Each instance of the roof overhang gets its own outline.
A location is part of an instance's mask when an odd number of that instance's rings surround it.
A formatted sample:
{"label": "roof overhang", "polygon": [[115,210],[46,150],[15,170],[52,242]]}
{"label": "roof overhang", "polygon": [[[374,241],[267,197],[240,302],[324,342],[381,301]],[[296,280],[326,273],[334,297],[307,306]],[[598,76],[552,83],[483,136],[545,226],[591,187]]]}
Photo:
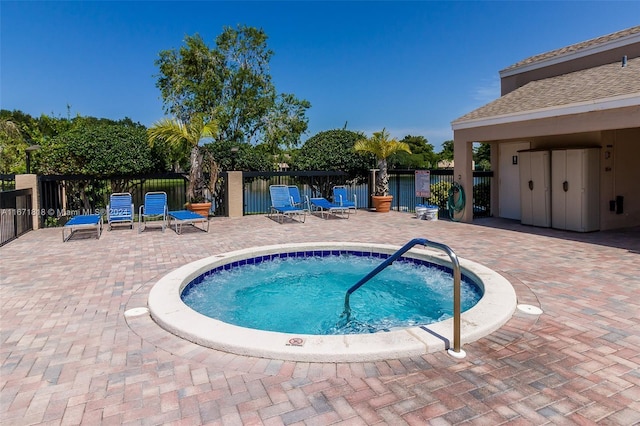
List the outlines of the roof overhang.
{"label": "roof overhang", "polygon": [[451,123],[452,128],[454,131],[474,128],[478,127],[491,126],[557,117],[600,111],[612,110],[629,107],[640,106],[640,93],[632,94],[601,99],[594,101],[582,102],[527,111],[461,121],[455,121]]}

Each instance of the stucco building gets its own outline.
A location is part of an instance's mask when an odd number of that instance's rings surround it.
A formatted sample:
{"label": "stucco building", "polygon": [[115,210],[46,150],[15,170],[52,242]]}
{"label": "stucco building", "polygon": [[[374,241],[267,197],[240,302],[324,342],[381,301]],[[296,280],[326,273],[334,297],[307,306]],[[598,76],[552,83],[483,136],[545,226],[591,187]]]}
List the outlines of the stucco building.
{"label": "stucco building", "polygon": [[[521,220],[523,223],[566,229],[561,215],[575,216],[572,220],[592,222],[591,226],[576,230],[590,231],[620,228],[640,225],[640,26],[631,28],[528,58],[501,70],[501,97],[453,121],[455,177],[468,195],[472,191],[472,143],[478,142],[491,144],[492,166],[494,173],[492,188],[492,212],[497,216]],[[466,204],[461,220],[469,222],[473,220],[472,203]],[[595,158],[586,161],[581,148],[595,148]],[[533,223],[528,223],[531,213],[541,219],[549,219]],[[541,195],[531,195],[540,188],[544,189]],[[581,186],[575,196],[570,192]],[[533,173],[536,177],[530,177],[525,173]]]}

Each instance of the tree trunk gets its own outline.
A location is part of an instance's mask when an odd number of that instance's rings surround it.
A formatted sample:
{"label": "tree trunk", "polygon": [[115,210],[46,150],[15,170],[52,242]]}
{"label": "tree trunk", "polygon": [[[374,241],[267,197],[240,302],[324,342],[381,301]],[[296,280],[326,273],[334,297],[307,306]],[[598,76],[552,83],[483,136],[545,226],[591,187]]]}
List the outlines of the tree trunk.
{"label": "tree trunk", "polygon": [[389,191],[389,183],[387,163],[386,159],[379,160],[378,166],[379,170],[376,176],[375,190],[375,194],[381,196],[388,195]]}
{"label": "tree trunk", "polygon": [[203,172],[202,170],[203,156],[198,146],[194,146],[191,151],[190,160],[191,166],[189,174],[189,183],[187,191],[187,197],[189,202],[198,201],[203,201],[204,185]]}

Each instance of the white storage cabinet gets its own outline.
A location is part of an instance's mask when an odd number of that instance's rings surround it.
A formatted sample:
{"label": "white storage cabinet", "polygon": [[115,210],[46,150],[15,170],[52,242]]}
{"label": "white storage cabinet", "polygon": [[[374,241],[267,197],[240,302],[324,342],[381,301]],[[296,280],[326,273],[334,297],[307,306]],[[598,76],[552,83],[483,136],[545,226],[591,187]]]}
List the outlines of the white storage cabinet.
{"label": "white storage cabinet", "polygon": [[599,201],[599,168],[600,148],[585,148],[583,149],[574,149],[552,150],[551,155],[551,203],[552,209],[551,222],[552,228],[583,232],[598,231],[600,226]]}
{"label": "white storage cabinet", "polygon": [[519,151],[520,194],[521,202],[521,223],[525,225],[531,225],[543,227],[551,227],[551,194],[550,151],[546,150],[542,151],[528,151]]}

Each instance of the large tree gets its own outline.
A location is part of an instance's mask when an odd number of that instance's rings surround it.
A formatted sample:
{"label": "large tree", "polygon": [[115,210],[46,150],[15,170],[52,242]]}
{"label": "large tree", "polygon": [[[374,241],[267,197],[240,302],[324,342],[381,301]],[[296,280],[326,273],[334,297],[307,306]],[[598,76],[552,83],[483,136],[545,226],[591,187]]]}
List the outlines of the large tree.
{"label": "large tree", "polygon": [[367,176],[369,169],[375,164],[373,156],[364,156],[356,155],[353,149],[356,141],[363,138],[364,134],[348,130],[331,130],[320,132],[308,139],[300,149],[294,152],[292,163],[292,168],[299,170],[344,171],[352,178]]}
{"label": "large tree", "polygon": [[449,140],[442,143],[442,148],[440,152],[441,153],[438,153],[439,160],[442,160],[453,161],[454,157],[454,142],[453,140]]}
{"label": "large tree", "polygon": [[[24,149],[29,145],[39,145],[41,149],[32,153],[32,168],[36,173],[55,174],[82,174],[99,175],[134,174],[167,170],[163,159],[168,154],[157,148],[152,149],[146,144],[145,127],[127,118],[116,120],[77,115],[73,117],[56,117],[43,114],[35,118],[19,110],[0,110],[0,133],[5,133],[19,143],[20,148],[17,152],[18,165],[13,171],[25,172],[25,156]],[[9,160],[9,150],[3,152],[2,160]],[[5,138],[0,134],[0,142],[5,142]]]}
{"label": "large tree", "polygon": [[210,144],[206,144],[205,149],[212,154],[220,168],[224,170],[263,171],[275,170],[276,165],[272,160],[272,156],[265,144],[253,145],[246,143],[235,143],[228,141],[222,141]]}
{"label": "large tree", "polygon": [[293,146],[297,144],[301,135],[306,131],[308,120],[304,114],[311,104],[290,94],[277,94],[269,71],[269,62],[273,53],[267,46],[267,36],[263,30],[240,25],[236,28],[225,27],[215,41],[215,47],[210,48],[199,35],[187,36],[181,49],[162,50],[156,63],[160,71],[157,81],[163,99],[165,112],[186,123],[197,113],[206,114],[218,122],[219,131],[214,140],[255,143],[267,140],[271,144]]}
{"label": "large tree", "polygon": [[26,170],[26,150],[29,145],[41,145],[47,139],[57,135],[62,131],[68,130],[70,126],[62,121],[68,122],[70,120],[53,118],[45,115],[35,118],[19,110],[11,110],[2,109],[0,112],[0,173],[24,173]]}
{"label": "large tree", "polygon": [[478,146],[474,147],[473,153],[473,157],[475,162],[475,169],[478,170],[485,170],[483,171],[491,170],[491,145],[488,143],[482,143]]}
{"label": "large tree", "polygon": [[354,145],[356,141],[363,138],[365,134],[348,130],[330,130],[317,133],[306,141],[301,148],[292,153],[291,164],[293,170],[343,171],[347,174],[345,178],[332,177],[333,180],[324,182],[321,187],[316,189],[325,197],[329,197],[331,186],[345,184],[347,180],[354,181],[364,180],[368,176],[369,170],[376,164],[373,155],[368,156],[358,155],[354,152]]}
{"label": "large tree", "polygon": [[0,173],[20,173],[25,171],[25,151],[28,145],[24,138],[19,126],[15,122],[8,118],[0,118]]}
{"label": "large tree", "polygon": [[283,94],[277,98],[273,108],[269,112],[265,118],[265,127],[263,144],[265,144],[270,154],[274,156],[280,153],[281,149],[294,147],[298,145],[300,136],[305,132],[307,128],[308,120],[305,115],[308,108],[310,108],[310,104],[307,100],[298,101],[293,94]]}
{"label": "large tree", "polygon": [[163,164],[147,143],[146,128],[141,125],[79,117],[74,119],[72,128],[52,138],[43,139],[41,149],[38,153],[37,169],[40,173],[49,174],[84,174],[98,176],[121,174],[135,174],[153,172],[163,169]]}
{"label": "large tree", "polygon": [[60,123],[56,123],[54,119],[46,121],[60,130],[69,125],[69,129],[52,137],[42,136],[39,143],[41,148],[35,157],[35,169],[42,174],[81,174],[101,178],[110,177],[110,185],[101,179],[72,179],[65,182],[68,205],[69,209],[83,208],[88,209],[104,205],[104,192],[130,192],[136,184],[136,180],[132,180],[126,175],[151,173],[164,170],[164,161],[155,149],[148,145],[145,127],[126,119],[118,122],[106,119],[98,119],[91,117],[77,117],[72,119],[60,119]]}
{"label": "large tree", "polygon": [[407,144],[411,150],[411,154],[404,151],[400,151],[390,156],[388,160],[388,164],[389,168],[416,169],[428,169],[436,166],[437,160],[437,156],[434,152],[434,147],[429,143],[425,137],[421,136],[415,136],[407,135],[400,141]]}

